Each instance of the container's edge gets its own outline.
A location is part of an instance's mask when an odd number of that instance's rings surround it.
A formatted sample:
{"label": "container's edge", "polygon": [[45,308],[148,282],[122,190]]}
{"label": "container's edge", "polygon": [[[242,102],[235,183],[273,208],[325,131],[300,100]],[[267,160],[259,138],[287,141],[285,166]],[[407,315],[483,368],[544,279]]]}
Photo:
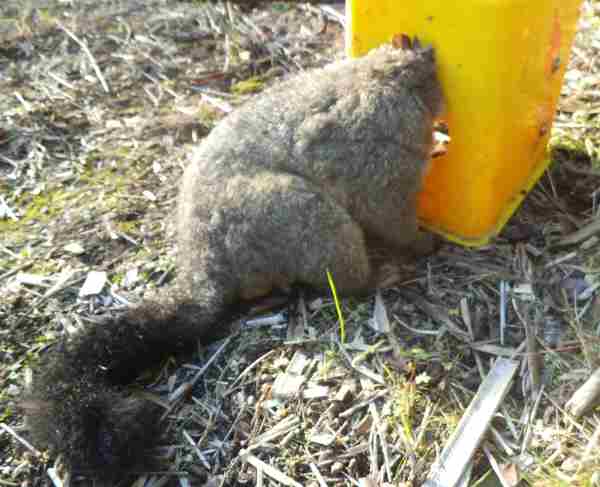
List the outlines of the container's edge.
{"label": "container's edge", "polygon": [[440,235],[449,241],[455,243],[468,247],[480,247],[489,244],[491,240],[499,234],[509,220],[518,209],[528,194],[538,181],[549,166],[551,161],[547,146],[545,156],[541,163],[533,170],[525,185],[518,191],[502,212],[490,231],[478,236],[466,236],[454,233],[447,229],[433,225],[425,221],[420,221],[421,226],[427,230]]}

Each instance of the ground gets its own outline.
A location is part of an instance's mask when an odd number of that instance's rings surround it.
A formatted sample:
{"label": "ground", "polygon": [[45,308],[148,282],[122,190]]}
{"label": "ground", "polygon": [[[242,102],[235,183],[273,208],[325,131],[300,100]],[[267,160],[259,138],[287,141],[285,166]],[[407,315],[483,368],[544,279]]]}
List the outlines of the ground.
{"label": "ground", "polygon": [[[495,356],[519,358],[521,370],[493,422],[494,428],[473,459],[472,478],[498,485],[497,474],[509,485],[575,485],[600,485],[600,417],[597,409],[578,417],[565,413],[565,403],[600,364],[600,316],[597,196],[600,180],[600,3],[586,0],[552,135],[552,165],[498,238],[484,248],[470,251],[448,243],[423,265],[410,267],[377,299],[342,301],[347,344],[339,344],[336,304],[330,297],[297,305],[285,328],[271,327],[262,332],[247,327],[238,334],[182,360],[161,364],[142,381],[165,405],[165,471],[139,474],[153,485],[254,485],[275,477],[288,485],[413,485],[421,483],[468,406]],[[167,285],[174,275],[172,234],[173,206],[179,178],[191,146],[201,140],[221,117],[280,77],[344,55],[341,6],[278,2],[236,4],[167,0],[5,0],[0,7],[0,452],[0,485],[46,485],[53,481],[84,483],[86,478],[70,478],[56,459],[27,442],[27,429],[15,402],[28,382],[28,371],[59,338],[142,297],[149,289]],[[81,295],[83,285],[97,284],[101,292]]]}

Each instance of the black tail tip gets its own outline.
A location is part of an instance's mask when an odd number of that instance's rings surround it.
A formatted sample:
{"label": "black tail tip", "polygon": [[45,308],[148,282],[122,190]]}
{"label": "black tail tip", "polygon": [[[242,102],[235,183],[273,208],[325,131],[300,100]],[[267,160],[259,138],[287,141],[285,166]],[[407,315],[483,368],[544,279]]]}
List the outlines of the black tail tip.
{"label": "black tail tip", "polygon": [[161,436],[160,418],[164,409],[156,404],[145,399],[133,396],[124,396],[117,392],[109,390],[99,391],[83,391],[79,390],[77,398],[69,397],[67,401],[55,401],[36,398],[22,401],[21,407],[26,411],[29,430],[37,444],[48,447],[53,454],[62,455],[65,466],[74,474],[81,474],[103,480],[112,481],[123,478],[129,473],[157,469],[156,461],[152,457],[149,449],[157,445]]}

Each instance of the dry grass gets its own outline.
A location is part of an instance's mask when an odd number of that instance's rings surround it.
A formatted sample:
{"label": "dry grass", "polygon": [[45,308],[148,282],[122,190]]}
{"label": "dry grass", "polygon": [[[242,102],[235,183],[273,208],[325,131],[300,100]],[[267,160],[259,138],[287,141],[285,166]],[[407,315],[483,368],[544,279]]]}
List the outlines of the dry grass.
{"label": "dry grass", "polygon": [[[519,373],[473,462],[472,481],[492,482],[494,463],[508,486],[517,474],[523,485],[600,485],[600,416],[597,408],[577,418],[564,411],[568,398],[600,364],[600,322],[598,212],[597,196],[600,183],[600,3],[587,1],[554,127],[554,164],[495,243],[479,250],[467,250],[448,244],[420,268],[407,268],[402,279],[383,293],[384,313],[370,301],[342,301],[347,341],[339,344],[336,308],[330,299],[296,303],[285,317],[288,325],[246,326],[231,338],[202,350],[182,364],[170,362],[145,377],[151,394],[165,405],[164,440],[165,472],[139,474],[153,485],[262,485],[274,476],[285,485],[419,485],[459,421],[495,356],[512,356],[520,362]],[[55,460],[22,445],[28,436],[13,401],[25,383],[24,370],[61,335],[78,328],[98,314],[117,308],[170,279],[173,270],[170,222],[177,182],[188,151],[223,115],[277,77],[311,66],[321,65],[341,55],[343,37],[339,14],[321,6],[277,2],[252,10],[212,3],[168,0],[54,2],[23,9],[20,2],[7,0],[0,7],[0,381],[1,392],[0,485],[48,485],[51,474],[77,485],[85,480],[67,478]],[[98,295],[79,299],[78,292],[90,271],[106,271],[109,282]]]}

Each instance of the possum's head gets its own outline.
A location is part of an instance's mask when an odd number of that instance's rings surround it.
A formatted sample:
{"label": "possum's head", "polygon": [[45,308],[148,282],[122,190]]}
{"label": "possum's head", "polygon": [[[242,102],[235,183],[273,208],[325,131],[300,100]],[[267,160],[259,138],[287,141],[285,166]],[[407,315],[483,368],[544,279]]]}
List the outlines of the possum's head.
{"label": "possum's head", "polygon": [[384,45],[376,49],[369,54],[373,61],[373,70],[389,80],[406,88],[420,99],[434,118],[441,116],[445,110],[444,96],[441,88],[437,71],[435,52],[432,46],[422,46],[416,37],[412,41],[407,35],[395,36],[393,43]]}

